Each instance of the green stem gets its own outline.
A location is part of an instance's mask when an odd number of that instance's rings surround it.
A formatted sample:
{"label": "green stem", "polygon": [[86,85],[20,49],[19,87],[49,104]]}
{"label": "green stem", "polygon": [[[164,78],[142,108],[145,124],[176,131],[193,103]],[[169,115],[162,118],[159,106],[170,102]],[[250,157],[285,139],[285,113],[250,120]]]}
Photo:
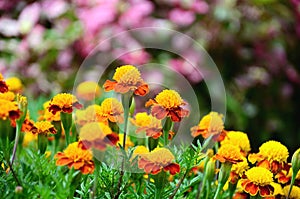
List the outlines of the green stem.
{"label": "green stem", "polygon": [[97,189],[98,183],[98,179],[100,167],[100,162],[97,160],[93,161],[95,162],[95,166],[94,177],[93,192],[92,197],[93,199],[96,198]]}
{"label": "green stem", "polygon": [[164,142],[164,146],[167,146],[168,144],[169,131],[172,129],[173,123],[170,117],[167,117],[165,123],[163,127],[163,132]]}
{"label": "green stem", "polygon": [[66,113],[62,112],[60,113],[62,125],[65,133],[66,143],[67,147],[69,145],[70,141],[70,132],[72,125],[72,114],[70,113]]}
{"label": "green stem", "polygon": [[290,185],[289,191],[287,196],[286,199],[288,199],[291,193],[292,189],[293,186],[296,178],[297,173],[295,173],[293,172],[291,180]]}
{"label": "green stem", "polygon": [[218,199],[218,195],[219,196],[222,189],[224,185],[218,184],[217,190],[214,196],[214,199]]}
{"label": "green stem", "polygon": [[19,122],[17,122],[16,127],[16,131],[15,142],[14,144],[12,156],[10,164],[12,166],[16,156],[17,147],[19,142],[20,132],[21,134],[21,129],[22,123],[21,126]]}
{"label": "green stem", "polygon": [[229,199],[232,199],[236,189],[237,185],[237,183],[233,184],[229,182]]}

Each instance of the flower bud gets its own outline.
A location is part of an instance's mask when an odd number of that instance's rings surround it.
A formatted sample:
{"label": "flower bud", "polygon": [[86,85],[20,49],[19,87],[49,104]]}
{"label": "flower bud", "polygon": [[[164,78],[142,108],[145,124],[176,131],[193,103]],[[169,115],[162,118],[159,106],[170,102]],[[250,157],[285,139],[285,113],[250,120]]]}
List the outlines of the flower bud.
{"label": "flower bud", "polygon": [[23,191],[23,187],[21,186],[16,186],[15,191],[16,194],[21,194]]}
{"label": "flower bud", "polygon": [[296,175],[300,169],[300,148],[293,154],[292,159],[292,166],[293,174],[294,174]]}

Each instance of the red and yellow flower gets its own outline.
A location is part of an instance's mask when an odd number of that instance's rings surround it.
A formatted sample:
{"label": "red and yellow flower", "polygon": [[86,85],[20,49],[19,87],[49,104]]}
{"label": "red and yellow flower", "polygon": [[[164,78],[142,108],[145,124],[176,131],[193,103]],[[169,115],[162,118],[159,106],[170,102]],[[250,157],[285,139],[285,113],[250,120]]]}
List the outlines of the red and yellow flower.
{"label": "red and yellow flower", "polygon": [[72,113],[74,107],[75,108],[80,109],[84,106],[83,105],[79,103],[77,99],[74,95],[66,93],[60,93],[62,94],[58,94],[52,98],[49,104],[48,110],[53,114],[56,114],[57,112]]}
{"label": "red and yellow flower", "polygon": [[225,144],[220,147],[218,151],[215,155],[214,158],[218,160],[222,163],[228,162],[234,164],[239,163],[237,162],[242,162],[244,157],[243,156],[240,152],[240,149],[236,146],[229,144]]}
{"label": "red and yellow flower", "polygon": [[89,101],[94,100],[95,98],[100,96],[101,92],[99,85],[95,82],[91,81],[86,81],[79,84],[76,89],[76,93],[79,98],[84,100]]}
{"label": "red and yellow flower", "polygon": [[243,161],[232,165],[232,166],[229,179],[230,183],[235,184],[237,183],[240,178],[244,177],[245,172],[249,169],[249,166],[246,158],[244,157],[243,156]]}
{"label": "red and yellow flower", "polygon": [[149,91],[149,87],[148,86],[141,77],[139,70],[135,67],[131,65],[123,65],[125,66],[118,67],[115,72],[113,78],[111,78],[115,81],[106,80],[103,87],[104,87],[105,91],[109,91],[113,90],[116,92],[124,94],[130,91],[134,91],[134,94],[142,96],[146,95]]}
{"label": "red and yellow flower", "polygon": [[3,76],[0,72],[0,93],[4,93],[8,91],[8,87],[5,81],[4,80]]}
{"label": "red and yellow flower", "polygon": [[[300,197],[300,187],[294,186],[293,185],[292,190],[290,194],[289,199],[299,199]],[[287,198],[289,190],[290,189],[290,185],[286,186],[283,188],[283,190],[284,194]]]}
{"label": "red and yellow flower", "polygon": [[113,133],[109,126],[103,123],[95,122],[91,122],[93,123],[88,123],[81,128],[79,136],[80,140],[80,145],[84,148],[88,149],[90,148],[94,148],[102,151],[106,149],[107,145],[115,145],[119,140],[119,138],[117,134]]}
{"label": "red and yellow flower", "polygon": [[56,165],[61,166],[67,166],[70,168],[74,167],[75,170],[79,170],[84,174],[89,174],[93,173],[95,167],[94,165],[92,152],[89,150],[84,149],[80,147],[78,142],[74,142],[74,143],[69,144],[67,148],[62,152],[58,152],[55,156],[56,160]]}
{"label": "red and yellow flower", "polygon": [[260,196],[264,197],[271,196],[274,192],[274,188],[272,184],[273,180],[273,176],[272,172],[267,169],[263,167],[254,167],[245,172],[246,179],[241,179],[241,184],[245,192],[249,193],[251,196],[255,196],[259,193]]}
{"label": "red and yellow flower", "polygon": [[171,175],[175,175],[175,174],[180,172],[180,168],[179,164],[173,162],[175,159],[174,155],[167,149],[165,148],[157,148],[152,151],[148,153],[142,154],[140,154],[140,158],[138,161],[138,166],[139,168],[144,170],[147,174],[152,174],[154,175],[160,173],[161,171],[165,171],[165,172],[169,171]]}
{"label": "red and yellow flower", "polygon": [[61,120],[60,116],[60,112],[55,112],[55,114],[54,114],[51,112],[50,112],[48,108],[50,104],[50,101],[46,101],[43,105],[44,110],[40,111],[40,116],[39,120],[55,121],[59,121]]}
{"label": "red and yellow flower", "polygon": [[16,96],[15,95],[13,92],[9,91],[8,92],[2,93],[0,93],[0,99],[2,99],[10,101],[14,101]]}
{"label": "red and yellow flower", "polygon": [[21,115],[21,111],[20,111],[17,103],[15,102],[7,101],[9,100],[0,99],[0,119],[5,120],[8,118],[12,120],[18,119]]}
{"label": "red and yellow flower", "polygon": [[134,119],[131,120],[131,121],[134,125],[138,127],[136,131],[137,133],[145,131],[147,136],[151,137],[155,139],[159,138],[162,134],[162,127],[161,120],[160,120],[156,118],[151,115],[149,115],[145,112],[141,112],[136,114]]}
{"label": "red and yellow flower", "polygon": [[95,122],[99,122],[104,121],[102,122],[106,121],[102,119],[101,116],[101,109],[100,105],[98,105],[94,104],[89,106],[84,110],[77,110],[75,116],[76,116],[76,120],[75,120],[78,125],[82,126],[88,123]]}
{"label": "red and yellow flower", "polygon": [[221,145],[228,144],[234,145],[239,147],[241,151],[241,152],[244,156],[248,156],[247,155],[251,149],[250,144],[250,142],[246,133],[241,132],[237,131],[228,131],[223,141],[221,141]]}
{"label": "red and yellow flower", "polygon": [[226,135],[226,131],[224,130],[224,126],[223,115],[216,112],[210,112],[210,113],[204,116],[200,121],[198,125],[191,128],[191,133],[193,137],[198,137],[196,136],[202,135],[203,138],[208,138],[211,136],[214,141],[219,141],[217,142],[224,140],[224,139]]}
{"label": "red and yellow flower", "polygon": [[97,114],[98,119],[103,122],[109,122],[107,121],[114,122],[123,123],[124,119],[124,110],[122,105],[117,99],[113,98],[106,98],[101,104],[100,108]]}
{"label": "red and yellow flower", "polygon": [[287,159],[289,155],[288,149],[283,145],[280,142],[271,140],[266,142],[260,146],[259,151],[257,154],[250,154],[248,157],[249,161],[253,164],[257,161],[256,165],[260,167],[264,167],[270,170],[274,173],[278,173],[280,170],[284,169]]}
{"label": "red and yellow flower", "polygon": [[183,100],[179,94],[179,93],[173,90],[170,90],[166,89],[159,93],[155,98],[156,99],[150,99],[150,100],[146,102],[145,106],[147,107],[151,106],[151,114],[155,117],[160,120],[164,119],[166,117],[170,117],[173,122],[179,122],[181,121],[183,117],[187,117],[189,115],[189,111],[188,110],[183,108],[182,106],[186,105],[187,103],[183,101]]}
{"label": "red and yellow flower", "polygon": [[30,132],[34,134],[42,134],[47,135],[52,134],[56,134],[57,131],[56,130],[54,126],[48,121],[41,121],[34,123],[34,124],[32,128],[31,128]]}

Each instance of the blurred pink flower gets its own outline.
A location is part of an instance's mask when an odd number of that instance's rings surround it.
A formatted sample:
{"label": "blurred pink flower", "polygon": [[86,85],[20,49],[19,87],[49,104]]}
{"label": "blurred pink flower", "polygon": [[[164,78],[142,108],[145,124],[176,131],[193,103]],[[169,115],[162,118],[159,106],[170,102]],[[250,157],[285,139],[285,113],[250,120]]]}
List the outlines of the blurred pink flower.
{"label": "blurred pink flower", "polygon": [[42,46],[43,46],[43,41],[45,29],[44,27],[40,25],[36,25],[28,35],[26,39],[28,43],[29,47],[37,51],[40,51]]}
{"label": "blurred pink flower", "polygon": [[194,12],[188,10],[184,10],[180,8],[175,8],[169,12],[169,19],[176,24],[180,26],[187,26],[193,23],[195,19],[195,15]]}
{"label": "blurred pink flower", "polygon": [[36,2],[28,5],[23,9],[19,16],[18,20],[20,28],[20,32],[23,34],[26,34],[30,32],[34,26],[38,21],[41,13],[41,8],[40,4]]}
{"label": "blurred pink flower", "polygon": [[[117,59],[121,60],[124,64],[138,65],[142,65],[148,63],[151,57],[145,50],[141,49],[142,50],[138,50],[129,52],[126,53],[126,50],[122,53],[123,55]],[[122,49],[121,51],[123,51]],[[124,53],[126,54],[123,54]]]}
{"label": "blurred pink flower", "polygon": [[46,0],[42,2],[42,6],[43,12],[47,17],[51,19],[51,18],[55,18],[61,15],[67,11],[69,5],[68,5],[66,1],[60,0]]}
{"label": "blurred pink flower", "polygon": [[207,3],[205,1],[197,0],[192,4],[192,5],[191,9],[195,11],[196,13],[201,14],[205,14],[209,11],[209,7]]}
{"label": "blurred pink flower", "polygon": [[1,33],[5,36],[9,37],[13,36],[17,36],[19,33],[19,25],[18,21],[14,20],[15,19],[5,18],[0,18],[0,33]]}
{"label": "blurred pink flower", "polygon": [[121,15],[119,19],[119,22],[122,26],[134,28],[132,27],[138,27],[141,23],[144,18],[151,14],[154,8],[152,3],[150,1],[144,0],[132,0],[128,2],[127,8]]}

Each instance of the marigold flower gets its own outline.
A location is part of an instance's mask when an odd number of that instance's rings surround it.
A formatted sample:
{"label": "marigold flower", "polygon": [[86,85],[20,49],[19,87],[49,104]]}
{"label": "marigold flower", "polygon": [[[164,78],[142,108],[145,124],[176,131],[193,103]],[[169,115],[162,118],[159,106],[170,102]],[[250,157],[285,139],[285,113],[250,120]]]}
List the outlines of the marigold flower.
{"label": "marigold flower", "polygon": [[224,140],[225,136],[226,136],[226,132],[224,129],[223,115],[216,112],[210,112],[210,113],[204,116],[200,121],[198,125],[191,128],[191,133],[193,137],[198,137],[196,136],[202,135],[202,137],[206,139],[207,138],[211,136],[213,136],[212,139],[219,142],[220,141]]}
{"label": "marigold flower", "polygon": [[284,194],[282,186],[280,184],[273,182],[270,184],[274,187],[274,191],[272,195],[267,197],[264,197],[264,199],[271,199],[282,198],[280,197],[285,195]]}
{"label": "marigold flower", "polygon": [[4,80],[3,76],[0,72],[0,93],[4,93],[8,91],[8,87],[5,81]]}
{"label": "marigold flower", "polygon": [[30,132],[26,132],[24,135],[23,142],[22,141],[22,146],[25,147],[29,146],[30,143],[34,141],[37,141],[38,137],[37,138],[37,134],[34,134]]}
{"label": "marigold flower", "polygon": [[134,150],[132,154],[132,156],[130,160],[132,161],[136,157],[138,156],[138,158],[141,158],[142,155],[145,154],[149,153],[149,150],[144,146],[141,145],[137,146]]}
{"label": "marigold flower", "polygon": [[[101,113],[101,109],[100,105],[98,105],[94,104],[96,105],[92,105],[88,106],[85,110],[77,110],[75,115],[76,117],[76,123],[82,126],[88,123],[95,122],[100,122],[104,119],[101,118],[102,114]],[[103,122],[105,122],[104,120]]]}
{"label": "marigold flower", "polygon": [[8,90],[16,93],[20,93],[21,92],[23,87],[22,83],[20,79],[16,77],[11,77],[6,79],[6,83],[8,87]]}
{"label": "marigold flower", "polygon": [[105,122],[108,120],[112,122],[114,122],[123,123],[124,119],[124,110],[122,105],[117,99],[113,98],[107,98],[102,102],[100,107],[98,116],[100,121]]}
{"label": "marigold flower", "polygon": [[0,99],[0,119],[5,120],[8,118],[10,118],[12,120],[18,119],[21,115],[21,113],[18,107],[18,104],[15,102],[8,101],[3,99]]}
{"label": "marigold flower", "polygon": [[49,104],[48,110],[53,114],[57,114],[55,113],[60,112],[70,113],[73,111],[73,107],[78,108],[76,109],[81,109],[83,106],[79,103],[77,99],[74,95],[66,93],[60,93],[62,94],[58,94],[52,98]]}
{"label": "marigold flower", "polygon": [[183,117],[187,117],[189,115],[189,111],[183,108],[182,107],[182,106],[187,104],[187,103],[183,101],[180,95],[175,91],[166,89],[159,93],[155,98],[156,99],[150,99],[150,100],[146,102],[145,106],[147,107],[152,106],[151,110],[151,114],[158,119],[163,119],[166,117],[170,117],[172,121],[176,122],[180,122],[181,121]]}
{"label": "marigold flower", "polygon": [[89,174],[93,173],[94,169],[94,165],[92,152],[89,150],[83,149],[80,147],[78,142],[74,142],[76,143],[72,143],[62,152],[58,152],[55,156],[56,160],[57,158],[56,165],[61,166],[68,166],[69,168],[74,167],[75,170],[79,170],[84,174]]}
{"label": "marigold flower", "polygon": [[124,94],[130,91],[134,91],[134,94],[142,96],[146,95],[149,91],[149,89],[148,85],[144,82],[138,69],[135,67],[131,65],[123,65],[125,66],[118,67],[115,72],[113,78],[114,81],[106,80],[105,84],[104,82],[104,87],[105,91],[109,91],[113,90],[116,92]]}
{"label": "marigold flower", "polygon": [[246,158],[244,157],[243,156],[243,161],[232,165],[231,171],[230,175],[229,180],[232,184],[236,184],[238,180],[238,179],[243,177],[245,172],[249,169],[249,166]]}
{"label": "marigold flower", "polygon": [[218,151],[215,155],[214,158],[218,160],[223,163],[228,162],[232,163],[233,164],[244,161],[243,160],[243,157],[241,153],[240,154],[240,149],[236,146],[229,144],[225,144],[220,147]]}
{"label": "marigold flower", "polygon": [[31,132],[34,134],[42,134],[46,135],[51,134],[56,134],[57,131],[56,130],[52,124],[48,121],[41,121],[34,123],[34,124],[30,131]]}
{"label": "marigold flower", "polygon": [[226,144],[231,144],[239,147],[241,151],[241,153],[245,156],[247,156],[248,152],[251,150],[250,146],[250,142],[246,133],[241,132],[237,131],[228,131],[223,141],[221,141],[221,145]]}
{"label": "marigold flower", "polygon": [[289,155],[288,149],[283,145],[280,142],[271,140],[272,141],[268,141],[261,145],[259,149],[259,153],[255,154],[250,154],[248,157],[249,161],[253,164],[257,161],[257,166],[264,167],[270,170],[274,173],[278,173],[281,169],[283,169]]}
{"label": "marigold flower", "polygon": [[93,123],[88,123],[81,128],[79,136],[81,141],[79,142],[81,143],[83,148],[87,148],[87,149],[91,148],[95,148],[99,150],[105,150],[107,145],[115,145],[119,140],[119,138],[117,134],[113,133],[109,126],[103,123],[95,122],[91,122]]}
{"label": "marigold flower", "polygon": [[241,184],[245,192],[249,193],[251,196],[255,196],[259,191],[260,196],[264,197],[269,196],[271,196],[274,192],[274,187],[272,186],[273,178],[273,174],[267,169],[263,167],[254,167],[245,172],[245,176],[246,174],[246,179],[241,179]]}
{"label": "marigold flower", "polygon": [[2,93],[0,93],[0,99],[3,99],[9,101],[14,101],[15,99],[15,94],[13,92],[9,91],[8,92]]}
{"label": "marigold flower", "polygon": [[157,174],[163,170],[166,171],[164,172],[169,171],[171,175],[174,175],[180,171],[180,166],[176,163],[172,163],[175,159],[174,155],[167,149],[165,148],[157,148],[152,151],[148,153],[142,154],[140,159],[138,161],[138,166],[139,168],[144,170],[147,174],[153,174],[153,175]]}
{"label": "marigold flower", "polygon": [[138,127],[136,131],[138,133],[144,131],[146,132],[146,135],[155,139],[159,138],[162,134],[162,127],[161,120],[160,120],[156,118],[151,115],[149,115],[145,112],[140,112],[142,113],[138,113],[135,115],[135,119],[132,119],[131,121],[134,125]]}
{"label": "marigold flower", "polygon": [[[292,177],[292,170],[291,165],[292,164],[289,163],[285,164],[284,168],[279,171],[275,176],[275,179],[277,179],[279,183],[284,184],[289,183]],[[295,185],[300,186],[300,171],[298,172],[297,173],[295,179]]]}
{"label": "marigold flower", "polygon": [[60,121],[61,120],[60,116],[60,112],[56,112],[54,115],[52,112],[50,112],[48,108],[50,104],[50,101],[46,101],[43,105],[44,110],[40,112],[41,116],[40,116],[39,120],[56,121]]}
{"label": "marigold flower", "polygon": [[84,100],[90,101],[95,99],[95,98],[100,96],[101,92],[99,85],[95,82],[91,81],[86,81],[81,83],[77,86],[76,93],[78,97]]}
{"label": "marigold flower", "polygon": [[[292,190],[290,194],[289,199],[299,199],[300,197],[300,187],[294,186],[293,185]],[[287,198],[289,190],[290,189],[290,185],[286,186],[283,188],[283,190],[284,194]]]}
{"label": "marigold flower", "polygon": [[[131,140],[129,136],[126,136],[126,143],[125,147],[126,151],[129,147],[133,147],[134,145],[134,144]],[[122,147],[124,139],[124,134],[119,134],[119,140],[116,145],[118,146],[120,144]]]}

